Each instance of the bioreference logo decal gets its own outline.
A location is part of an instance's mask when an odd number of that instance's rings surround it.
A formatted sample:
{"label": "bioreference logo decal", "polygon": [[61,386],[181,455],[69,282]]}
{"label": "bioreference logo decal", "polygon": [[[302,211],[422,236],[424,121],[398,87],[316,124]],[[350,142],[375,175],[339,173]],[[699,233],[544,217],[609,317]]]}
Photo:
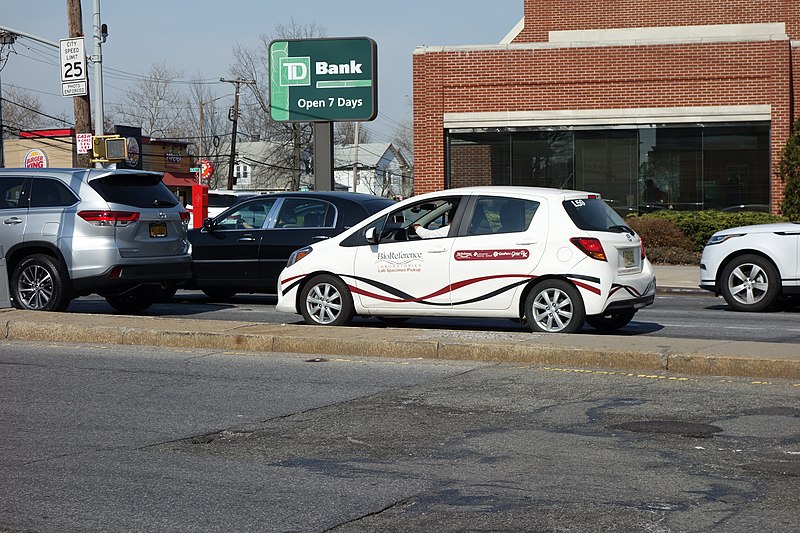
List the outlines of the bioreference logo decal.
{"label": "bioreference logo decal", "polygon": [[390,252],[378,252],[376,262],[376,268],[378,273],[396,273],[421,272],[424,260],[423,253],[396,251]]}

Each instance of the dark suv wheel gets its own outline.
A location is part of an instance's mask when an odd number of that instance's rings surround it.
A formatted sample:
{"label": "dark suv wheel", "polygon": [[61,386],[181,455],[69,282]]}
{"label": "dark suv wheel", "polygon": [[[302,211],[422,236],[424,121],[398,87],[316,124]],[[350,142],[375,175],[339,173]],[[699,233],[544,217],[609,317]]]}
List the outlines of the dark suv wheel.
{"label": "dark suv wheel", "polygon": [[66,284],[67,278],[58,262],[50,256],[42,254],[35,254],[25,258],[17,264],[12,273],[10,290],[14,305],[19,309],[49,311],[62,311],[67,308],[70,302]]}
{"label": "dark suv wheel", "polygon": [[118,295],[106,295],[106,300],[114,309],[122,313],[128,314],[132,314],[141,312],[153,305],[158,299],[161,293],[161,285],[142,285]]}

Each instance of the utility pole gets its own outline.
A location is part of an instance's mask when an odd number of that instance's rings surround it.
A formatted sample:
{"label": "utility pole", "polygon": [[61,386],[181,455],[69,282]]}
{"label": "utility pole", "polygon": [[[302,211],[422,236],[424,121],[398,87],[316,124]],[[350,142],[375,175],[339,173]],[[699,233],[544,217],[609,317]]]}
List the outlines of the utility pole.
{"label": "utility pole", "polygon": [[[3,119],[3,115],[2,82],[0,77],[0,168],[5,168],[4,149],[4,142],[3,138],[4,134],[3,129],[4,124]],[[4,45],[13,45],[16,39],[16,34],[4,30],[0,30],[0,73],[5,65],[2,55]]]}
{"label": "utility pole", "polygon": [[236,154],[237,120],[238,122],[238,104],[241,84],[255,84],[255,80],[250,80],[238,78],[234,80],[231,80],[220,78],[220,82],[226,82],[235,84],[235,89],[233,113],[232,118],[229,113],[229,119],[232,120],[232,127],[231,148],[229,162],[227,188],[232,190],[235,183],[234,175],[234,166]]}
{"label": "utility pole", "polygon": [[[105,24],[101,24],[100,7],[100,0],[94,0],[93,9],[93,32],[94,52],[91,58],[94,65],[94,85],[95,107],[94,127],[95,135],[104,135],[104,130],[103,80],[102,77],[102,48],[101,44],[106,41],[107,33],[107,28]],[[98,162],[97,167],[101,166]]]}
{"label": "utility pole", "polygon": [[354,152],[353,175],[353,192],[357,192],[358,183],[359,177],[358,173],[359,155],[359,138],[360,134],[359,127],[359,123],[357,120],[354,124]]}
{"label": "utility pole", "polygon": [[[75,125],[76,134],[81,133],[92,133],[90,105],[90,98],[87,89],[87,95],[73,97]],[[80,0],[66,0],[69,38],[84,37],[82,23],[82,13]],[[90,167],[89,154],[75,154],[75,167]],[[98,131],[96,135],[102,135],[104,131]]]}

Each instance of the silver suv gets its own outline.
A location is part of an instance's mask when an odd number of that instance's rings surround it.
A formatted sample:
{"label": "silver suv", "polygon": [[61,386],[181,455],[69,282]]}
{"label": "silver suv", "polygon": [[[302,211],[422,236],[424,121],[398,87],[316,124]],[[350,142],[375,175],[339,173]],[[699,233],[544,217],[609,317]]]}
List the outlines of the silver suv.
{"label": "silver suv", "polygon": [[187,236],[188,213],[164,184],[160,173],[109,169],[0,169],[0,244],[5,253],[11,300],[20,309],[55,311],[64,310],[73,298],[94,293],[101,295],[118,311],[132,313],[143,311],[158,299],[162,285],[190,278],[191,266]]}

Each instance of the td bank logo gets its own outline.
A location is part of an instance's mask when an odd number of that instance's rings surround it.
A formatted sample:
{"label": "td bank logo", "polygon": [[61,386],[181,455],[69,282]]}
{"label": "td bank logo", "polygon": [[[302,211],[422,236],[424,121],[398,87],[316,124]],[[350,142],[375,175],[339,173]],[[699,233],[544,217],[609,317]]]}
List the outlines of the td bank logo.
{"label": "td bank logo", "polygon": [[310,57],[282,57],[279,59],[280,67],[280,86],[309,86],[311,82]]}

